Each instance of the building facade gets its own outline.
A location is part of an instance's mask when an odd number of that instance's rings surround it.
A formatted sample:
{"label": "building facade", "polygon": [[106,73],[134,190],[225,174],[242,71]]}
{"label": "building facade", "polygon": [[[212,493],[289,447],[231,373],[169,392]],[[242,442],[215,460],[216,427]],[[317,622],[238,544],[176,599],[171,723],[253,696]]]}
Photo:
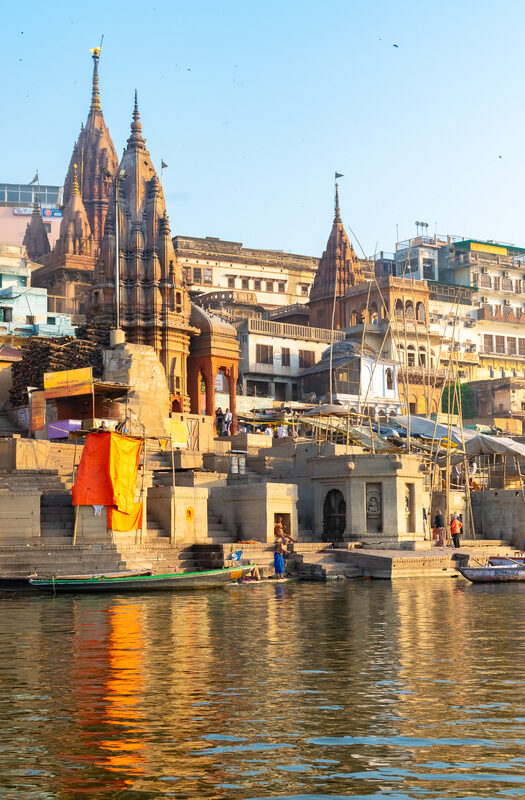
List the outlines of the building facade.
{"label": "building facade", "polygon": [[[58,238],[62,214],[61,208],[62,200],[62,186],[46,185],[36,182],[31,184],[20,184],[0,183],[0,241],[19,246],[28,243],[24,241],[29,224],[34,224],[33,217],[37,208],[43,229],[47,237],[47,248],[52,247]],[[36,258],[45,253],[46,244],[41,254],[31,249],[30,244],[27,251],[32,253],[32,258]]]}
{"label": "building facade", "polygon": [[[331,340],[330,331],[254,318],[242,320],[236,324],[240,345],[239,388],[243,395],[254,397],[273,398],[278,401],[301,401],[299,381],[299,375],[306,367],[311,367],[320,360]],[[339,341],[345,337],[342,332],[334,331],[334,341]]]}
{"label": "building facade", "polygon": [[74,336],[75,332],[68,314],[48,314],[47,293],[45,289],[31,287],[31,263],[28,259],[25,247],[5,244],[0,244],[0,340],[17,343],[18,337],[41,336],[49,337]]}
{"label": "building facade", "polygon": [[[269,308],[283,306],[299,302],[307,303],[319,262],[318,258],[287,253],[282,251],[247,248],[239,242],[224,241],[214,237],[201,238],[178,235],[173,238],[174,249],[183,273],[184,279],[193,299],[200,303],[209,293],[236,291],[254,294],[257,304]],[[236,299],[232,295],[231,302]]]}

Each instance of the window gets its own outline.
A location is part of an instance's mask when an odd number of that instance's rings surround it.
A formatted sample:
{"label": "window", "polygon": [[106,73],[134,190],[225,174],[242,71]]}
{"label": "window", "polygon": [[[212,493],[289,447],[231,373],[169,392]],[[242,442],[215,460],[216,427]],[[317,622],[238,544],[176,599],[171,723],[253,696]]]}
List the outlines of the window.
{"label": "window", "polygon": [[204,284],[207,285],[212,285],[213,280],[212,277],[212,271],[211,269],[207,269],[205,268],[203,272],[204,272]]}
{"label": "window", "polygon": [[496,353],[500,354],[504,354],[505,352],[505,337],[503,336],[497,336],[496,334],[495,341],[495,347]]}
{"label": "window", "polygon": [[244,290],[248,290],[249,288],[249,279],[247,278],[242,278],[241,283],[242,289]]}
{"label": "window", "polygon": [[202,268],[194,268],[193,271],[193,278],[195,283],[202,283]]}
{"label": "window", "polygon": [[272,281],[266,281],[266,291],[269,292],[273,292],[274,290],[274,282]]}
{"label": "window", "polygon": [[176,312],[180,313],[182,310],[182,297],[181,292],[176,292]]}
{"label": "window", "polygon": [[520,356],[525,356],[525,338],[519,338],[518,341],[518,352]]}
{"label": "window", "polygon": [[8,307],[0,307],[0,321],[3,322],[11,322],[12,320],[12,308]]}
{"label": "window", "polygon": [[415,349],[413,345],[409,345],[407,349],[407,362],[408,366],[415,366]]}
{"label": "window", "polygon": [[254,279],[254,291],[261,291],[261,279]]}
{"label": "window", "polygon": [[279,282],[278,285],[278,292],[280,293],[284,293],[285,291],[285,283],[283,282]]}
{"label": "window", "polygon": [[510,355],[515,355],[517,351],[516,348],[516,338],[512,337],[508,337],[507,340],[507,353]]}
{"label": "window", "polygon": [[228,288],[235,288],[235,277],[233,276],[229,276],[227,280],[228,282]]}
{"label": "window", "polygon": [[521,280],[515,280],[515,292],[518,294],[520,294],[522,290],[521,285]]}
{"label": "window", "polygon": [[50,325],[56,325],[56,317],[50,316],[48,316],[47,319],[47,324]]}
{"label": "window", "polygon": [[393,385],[393,370],[389,368],[386,371],[386,386],[387,390],[393,390],[394,386]]}
{"label": "window", "polygon": [[26,318],[26,324],[29,325],[34,325],[35,323],[35,317],[32,315],[27,315]]}
{"label": "window", "polygon": [[301,295],[304,296],[308,296],[308,285],[304,284],[302,284],[300,288],[301,290]]}
{"label": "window", "polygon": [[257,344],[256,347],[256,363],[261,364],[273,364],[273,346]]}
{"label": "window", "polygon": [[299,368],[307,368],[313,366],[315,363],[315,352],[307,350],[299,350]]}
{"label": "window", "polygon": [[27,278],[25,277],[20,277],[19,280],[19,285],[22,286],[27,286]]}
{"label": "window", "polygon": [[490,276],[485,274],[481,274],[479,283],[480,287],[485,288],[491,288],[491,280]]}
{"label": "window", "polygon": [[497,291],[501,290],[500,289],[500,278],[498,277],[494,277],[493,280],[493,289]]}
{"label": "window", "polygon": [[[484,350],[487,352],[493,352],[493,337],[494,336],[485,334],[484,337]],[[525,344],[525,340],[523,340],[524,342]]]}
{"label": "window", "polygon": [[288,348],[282,348],[281,353],[281,363],[284,368],[284,366],[289,367],[290,365],[290,349]]}
{"label": "window", "polygon": [[512,292],[513,290],[513,283],[511,279],[506,277],[503,277],[501,281],[501,287],[503,291]]}
{"label": "window", "polygon": [[49,222],[43,222],[43,226],[46,232],[46,233],[51,234],[51,223]]}

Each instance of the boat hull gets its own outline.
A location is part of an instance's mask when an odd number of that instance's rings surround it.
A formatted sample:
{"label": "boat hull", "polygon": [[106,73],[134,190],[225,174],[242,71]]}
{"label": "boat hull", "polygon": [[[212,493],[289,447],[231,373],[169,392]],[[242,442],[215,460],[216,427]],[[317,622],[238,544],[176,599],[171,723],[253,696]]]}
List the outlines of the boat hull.
{"label": "boat hull", "polygon": [[162,590],[201,589],[220,587],[230,582],[239,580],[256,565],[251,565],[188,573],[178,573],[137,577],[93,577],[86,580],[78,579],[30,579],[30,585],[39,591],[51,593],[99,593],[146,592]]}
{"label": "boat hull", "polygon": [[460,573],[469,581],[475,583],[492,583],[515,582],[525,581],[525,568],[502,566],[489,566],[487,567],[464,567],[460,568]]}

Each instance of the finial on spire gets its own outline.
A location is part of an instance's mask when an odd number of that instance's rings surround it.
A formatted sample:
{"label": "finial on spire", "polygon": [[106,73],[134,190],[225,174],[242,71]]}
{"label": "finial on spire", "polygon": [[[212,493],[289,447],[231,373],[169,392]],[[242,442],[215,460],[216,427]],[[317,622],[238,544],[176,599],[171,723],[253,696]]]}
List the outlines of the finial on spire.
{"label": "finial on spire", "polygon": [[334,220],[336,221],[340,221],[340,213],[339,200],[338,189],[338,185],[336,182],[335,187],[335,213]]}
{"label": "finial on spire", "polygon": [[138,96],[137,91],[135,88],[133,116],[131,126],[131,135],[128,140],[128,146],[137,145],[144,145],[145,141],[142,135],[142,126],[140,120],[138,105]]}
{"label": "finial on spire", "polygon": [[72,187],[72,194],[75,195],[79,195],[80,193],[78,180],[78,176],[77,172],[78,166],[75,162],[73,165],[74,169],[74,173]]}
{"label": "finial on spire", "polygon": [[101,109],[99,90],[98,68],[98,64],[100,56],[100,48],[95,48],[91,50],[94,65],[93,70],[92,89],[92,93],[90,110],[95,111],[100,111]]}

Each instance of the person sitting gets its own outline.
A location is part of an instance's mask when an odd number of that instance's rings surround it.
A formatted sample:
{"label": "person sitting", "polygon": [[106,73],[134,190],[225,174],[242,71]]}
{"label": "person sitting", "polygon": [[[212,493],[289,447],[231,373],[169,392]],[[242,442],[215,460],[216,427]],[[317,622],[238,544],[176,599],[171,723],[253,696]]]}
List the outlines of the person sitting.
{"label": "person sitting", "polygon": [[281,516],[278,516],[274,524],[274,535],[276,539],[281,541],[285,543],[294,543],[294,539],[290,534],[286,532]]}

